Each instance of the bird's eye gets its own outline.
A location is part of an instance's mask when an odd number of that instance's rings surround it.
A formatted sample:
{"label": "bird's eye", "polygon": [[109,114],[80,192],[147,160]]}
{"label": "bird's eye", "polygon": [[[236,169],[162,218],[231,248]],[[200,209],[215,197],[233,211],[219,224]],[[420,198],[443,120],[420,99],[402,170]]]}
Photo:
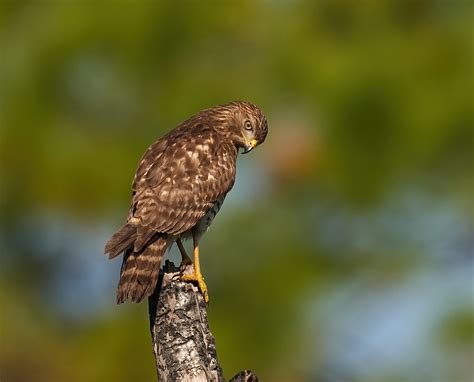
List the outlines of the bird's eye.
{"label": "bird's eye", "polygon": [[245,123],[245,129],[248,130],[252,130],[252,126],[251,122],[247,120]]}

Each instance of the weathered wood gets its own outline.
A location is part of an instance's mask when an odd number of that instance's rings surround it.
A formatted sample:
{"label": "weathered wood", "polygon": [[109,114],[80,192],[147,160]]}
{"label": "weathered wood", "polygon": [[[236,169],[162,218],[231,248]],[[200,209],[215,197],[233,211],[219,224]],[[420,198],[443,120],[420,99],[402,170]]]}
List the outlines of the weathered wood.
{"label": "weathered wood", "polygon": [[258,378],[252,371],[248,370],[245,370],[240,372],[232,378],[229,382],[258,382]]}
{"label": "weathered wood", "polygon": [[[167,260],[161,272],[156,291],[149,299],[150,328],[158,378],[160,382],[180,381],[184,382],[217,381],[224,381],[223,373],[218,361],[215,340],[209,329],[207,317],[207,307],[202,295],[196,286],[180,279],[180,269]],[[246,370],[237,374],[231,382],[258,381],[257,377],[251,372]]]}
{"label": "weathered wood", "polygon": [[167,260],[161,273],[159,282],[161,286],[149,300],[150,326],[158,376],[160,382],[185,381],[223,381],[223,374],[217,359],[215,341],[208,328],[206,305],[202,296],[194,285],[180,280],[180,270]]}

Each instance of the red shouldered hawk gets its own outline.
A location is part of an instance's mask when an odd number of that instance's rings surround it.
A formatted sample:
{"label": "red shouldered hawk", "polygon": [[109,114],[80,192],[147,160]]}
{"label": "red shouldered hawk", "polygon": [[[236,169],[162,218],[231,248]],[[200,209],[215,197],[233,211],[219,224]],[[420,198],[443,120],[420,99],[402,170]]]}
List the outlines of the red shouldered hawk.
{"label": "red shouldered hawk", "polygon": [[209,226],[221,207],[226,195],[233,186],[236,174],[236,159],[240,148],[245,154],[264,141],[268,131],[267,121],[261,110],[253,104],[242,101],[235,101],[230,103],[201,111],[181,124],[151,145],[142,157],[135,175],[132,187],[132,201],[126,224],[121,227],[106,244],[105,253],[111,258],[124,254],[117,294],[117,302],[121,303],[128,299],[137,302],[152,294],[156,287],[161,262],[166,250],[176,242],[182,257],[182,265],[192,264],[186,252],[181,240],[192,236],[194,248],[194,274],[181,276],[183,280],[196,281],[207,303],[208,299],[207,287],[201,273],[199,259],[199,240]]}

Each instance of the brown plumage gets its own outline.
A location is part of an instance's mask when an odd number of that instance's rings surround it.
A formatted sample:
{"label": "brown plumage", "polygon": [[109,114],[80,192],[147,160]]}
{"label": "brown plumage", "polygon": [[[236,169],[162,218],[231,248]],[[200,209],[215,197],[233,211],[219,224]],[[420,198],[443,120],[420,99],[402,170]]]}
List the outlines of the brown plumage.
{"label": "brown plumage", "polygon": [[[240,148],[247,152],[264,141],[268,130],[266,119],[260,109],[250,103],[242,101],[236,101],[228,104],[204,110],[182,123],[150,146],[140,161],[132,186],[132,202],[126,224],[115,233],[105,246],[105,252],[111,259],[124,252],[123,263],[118,287],[117,300],[119,304],[128,299],[137,302],[152,294],[156,287],[161,261],[166,251],[176,240],[192,236],[195,243],[195,253],[201,236],[207,229],[221,206],[226,195],[234,185],[236,170],[236,159]],[[184,261],[187,256],[182,253]]]}

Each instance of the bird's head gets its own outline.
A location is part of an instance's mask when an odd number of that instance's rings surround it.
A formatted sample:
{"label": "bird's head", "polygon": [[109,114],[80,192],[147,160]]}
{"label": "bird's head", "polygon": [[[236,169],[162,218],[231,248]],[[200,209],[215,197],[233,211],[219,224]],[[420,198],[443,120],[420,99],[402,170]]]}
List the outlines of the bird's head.
{"label": "bird's head", "polygon": [[267,121],[263,113],[257,106],[245,101],[234,101],[225,105],[219,106],[215,108],[218,118],[223,129],[222,130],[228,139],[232,141],[238,149],[243,148],[243,153],[247,153],[264,141],[268,132],[268,126]]}

